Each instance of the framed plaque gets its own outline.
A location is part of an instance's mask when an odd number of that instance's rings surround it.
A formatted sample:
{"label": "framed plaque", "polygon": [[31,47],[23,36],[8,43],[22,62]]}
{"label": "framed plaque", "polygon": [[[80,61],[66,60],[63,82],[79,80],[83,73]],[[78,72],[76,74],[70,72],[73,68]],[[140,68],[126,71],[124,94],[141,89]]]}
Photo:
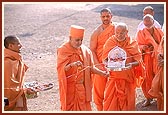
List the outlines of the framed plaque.
{"label": "framed plaque", "polygon": [[125,51],[126,50],[124,50],[121,48],[117,46],[115,47],[109,52],[108,57],[107,67],[111,70],[116,71],[122,71],[122,70],[130,68],[129,67],[128,65],[126,68],[126,63],[127,55]]}

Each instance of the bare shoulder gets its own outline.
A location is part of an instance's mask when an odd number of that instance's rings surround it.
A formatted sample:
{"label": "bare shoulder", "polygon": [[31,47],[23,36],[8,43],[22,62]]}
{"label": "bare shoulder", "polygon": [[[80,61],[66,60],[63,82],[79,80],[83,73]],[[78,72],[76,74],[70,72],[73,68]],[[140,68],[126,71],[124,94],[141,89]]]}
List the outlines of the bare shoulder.
{"label": "bare shoulder", "polygon": [[101,33],[102,29],[102,25],[99,25],[98,27],[93,30],[91,37],[91,39],[96,39],[99,34]]}

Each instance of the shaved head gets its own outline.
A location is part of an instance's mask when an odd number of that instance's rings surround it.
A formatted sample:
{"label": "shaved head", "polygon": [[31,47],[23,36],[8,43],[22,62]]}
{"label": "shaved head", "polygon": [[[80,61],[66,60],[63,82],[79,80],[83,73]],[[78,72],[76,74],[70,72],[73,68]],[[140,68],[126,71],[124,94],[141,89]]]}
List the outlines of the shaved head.
{"label": "shaved head", "polygon": [[17,36],[11,35],[10,36],[6,36],[4,40],[4,44],[5,48],[8,48],[9,44],[11,44],[17,41],[18,40]]}

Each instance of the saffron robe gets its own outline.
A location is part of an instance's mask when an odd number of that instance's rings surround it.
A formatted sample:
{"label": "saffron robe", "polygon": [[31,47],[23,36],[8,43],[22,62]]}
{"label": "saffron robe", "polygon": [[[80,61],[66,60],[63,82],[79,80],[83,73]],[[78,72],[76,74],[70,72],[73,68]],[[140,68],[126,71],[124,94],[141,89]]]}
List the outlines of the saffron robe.
{"label": "saffron robe", "polygon": [[[151,88],[148,93],[154,97],[157,98],[157,106],[158,110],[159,110],[163,111],[164,109],[164,65],[160,66],[162,65],[158,65],[157,67],[157,71],[155,77],[153,78]],[[158,48],[158,55],[160,55],[162,56],[158,58],[161,58],[161,60],[164,60],[164,39],[162,39]]]}
{"label": "saffron robe", "polygon": [[[88,67],[91,67],[93,64],[93,59],[92,54],[90,49],[83,45],[81,45],[80,50],[74,48],[67,42],[58,48],[57,53],[57,68],[59,85],[60,99],[61,106],[61,110],[66,111],[90,111],[91,109],[90,100],[91,102],[92,96],[92,89],[91,72],[91,68]],[[86,69],[83,71],[80,70],[76,67],[72,67],[67,71],[64,70],[65,66],[73,62],[77,62],[75,61],[81,61]]]}
{"label": "saffron robe", "polygon": [[[147,29],[148,28],[144,28],[143,30],[138,31],[136,38],[137,41],[140,48],[142,52],[142,56],[144,64],[145,64],[146,74],[144,78],[144,82],[142,84],[142,90],[144,94],[145,97],[149,99],[150,98],[152,98],[152,96],[148,94],[148,92],[151,88],[151,84],[154,77],[156,73],[157,68],[156,61],[156,56],[158,47],[162,37],[163,37],[163,33],[161,29],[154,27],[153,26],[154,31],[152,36]],[[149,45],[149,44],[153,46],[154,47],[152,51],[151,52],[149,48],[147,49],[145,50],[147,51],[142,51],[142,46],[145,45]]]}
{"label": "saffron robe", "polygon": [[[101,25],[97,28],[96,29],[93,33],[91,37],[94,39],[97,39],[97,43],[95,44],[97,44],[96,53],[95,51],[99,64],[95,64],[102,70],[104,70],[104,65],[102,63],[102,57],[103,47],[105,43],[110,36],[114,35],[115,23],[111,23],[108,27],[103,30],[102,29],[102,25]],[[97,74],[93,74],[93,96],[94,102],[96,105],[98,111],[103,110],[103,106],[104,92],[105,87],[107,80],[108,79]],[[103,67],[100,67],[101,66]]]}
{"label": "saffron robe", "polygon": [[7,111],[26,111],[27,109],[27,101],[25,96],[23,87],[24,79],[24,75],[26,71],[28,68],[23,62],[21,58],[21,55],[18,53],[5,48],[4,51],[4,95],[9,101],[9,105],[4,107],[4,110]]}
{"label": "saffron robe", "polygon": [[[127,111],[131,110],[135,110],[135,99],[136,77],[134,71],[134,67],[131,68],[126,70],[118,71],[110,71],[110,75],[107,82],[105,89],[105,95],[103,109],[105,111],[120,111],[124,110]],[[112,49],[117,46],[123,49],[127,53],[127,57],[126,64],[131,62],[138,61],[140,64],[141,58],[141,53],[138,47],[138,45],[136,41],[132,41],[131,42],[130,37],[127,36],[125,40],[121,42],[118,42],[114,34],[106,43],[103,50],[103,53],[102,57],[103,61],[107,59],[108,55],[108,54],[111,50]]]}

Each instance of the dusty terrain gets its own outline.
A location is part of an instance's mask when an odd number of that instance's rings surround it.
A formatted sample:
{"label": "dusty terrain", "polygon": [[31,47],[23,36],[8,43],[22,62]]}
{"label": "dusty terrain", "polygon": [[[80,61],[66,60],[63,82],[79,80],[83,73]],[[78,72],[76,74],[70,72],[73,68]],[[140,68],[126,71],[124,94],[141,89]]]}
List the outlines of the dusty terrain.
{"label": "dusty terrain", "polygon": [[[56,66],[56,53],[57,47],[61,45],[64,41],[68,40],[68,34],[70,25],[75,24],[80,25],[86,28],[85,36],[83,43],[89,47],[89,42],[92,31],[101,23],[99,15],[99,11],[103,8],[107,7],[111,9],[113,13],[113,21],[120,22],[124,22],[128,25],[129,29],[129,35],[134,38],[138,24],[142,19],[142,10],[147,4],[137,4],[129,3],[125,4],[103,3],[103,4],[99,3],[64,3],[36,4],[32,3],[26,4],[4,4],[4,36],[14,34],[20,37],[22,43],[24,47],[22,48],[23,59],[29,68],[26,74],[26,81],[36,81],[42,83],[50,82],[54,83],[54,87],[49,90],[41,92],[37,98],[32,99],[28,99],[28,105],[29,111],[44,112],[42,111],[51,112],[60,112],[59,93]],[[140,88],[137,88],[137,94],[136,105],[137,111],[157,111],[156,104],[154,100],[151,106],[145,107],[140,107],[144,100],[144,97],[142,93]],[[152,4],[155,10],[155,18],[162,25],[164,21],[164,8],[163,4]],[[96,110],[93,102],[93,111],[97,111]]]}

